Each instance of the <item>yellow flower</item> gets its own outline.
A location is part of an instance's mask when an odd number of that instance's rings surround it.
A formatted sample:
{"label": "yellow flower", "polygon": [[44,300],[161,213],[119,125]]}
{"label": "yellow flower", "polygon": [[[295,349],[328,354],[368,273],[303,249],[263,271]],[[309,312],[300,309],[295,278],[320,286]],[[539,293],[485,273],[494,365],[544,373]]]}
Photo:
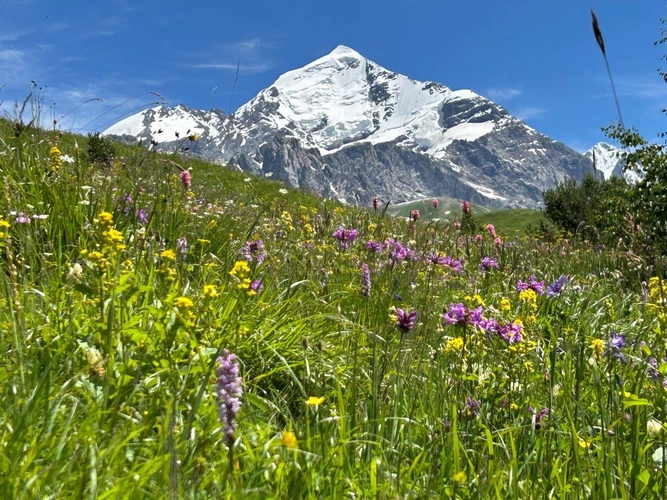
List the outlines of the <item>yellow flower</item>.
{"label": "yellow flower", "polygon": [[457,483],[462,483],[466,481],[466,474],[464,471],[460,471],[452,476],[452,480]]}
{"label": "yellow flower", "polygon": [[197,243],[204,245],[205,244],[209,244],[210,242],[210,240],[204,239],[199,239],[198,238]]}
{"label": "yellow flower", "polygon": [[533,289],[529,289],[519,292],[519,298],[522,302],[526,303],[533,309],[537,309],[537,303],[536,305],[537,298],[537,294]]}
{"label": "yellow flower", "polygon": [[190,309],[194,307],[194,306],[193,302],[188,298],[182,296],[177,298],[175,302],[175,306],[180,310],[186,310]]}
{"label": "yellow flower", "polygon": [[313,234],[314,231],[312,225],[308,223],[307,223],[303,225],[303,229],[305,233],[309,235]]}
{"label": "yellow flower", "polygon": [[316,407],[320,405],[325,402],[325,397],[317,397],[311,396],[306,401],[306,405],[310,406],[314,406]]}
{"label": "yellow flower", "polygon": [[193,142],[196,142],[198,139],[200,134],[194,133],[189,136],[188,137],[189,140]]}
{"label": "yellow flower", "polygon": [[100,225],[105,227],[109,226],[113,224],[113,216],[111,213],[107,212],[103,212],[98,215],[97,219],[98,219]]}
{"label": "yellow flower", "polygon": [[246,275],[250,273],[250,269],[247,262],[245,260],[241,261],[236,261],[230,274],[237,278],[242,279],[246,277]]}
{"label": "yellow flower", "polygon": [[577,439],[578,439],[578,443],[581,448],[586,449],[590,448],[590,447],[592,443],[578,436]]}
{"label": "yellow flower", "polygon": [[501,311],[505,312],[510,311],[511,307],[511,303],[509,299],[507,298],[502,298],[501,300],[500,307]]}
{"label": "yellow flower", "polygon": [[463,340],[460,336],[455,338],[451,339],[447,342],[445,349],[446,352],[459,352],[463,349],[464,345]]}
{"label": "yellow flower", "polygon": [[600,357],[604,349],[604,341],[600,339],[593,339],[590,345],[596,357]]}
{"label": "yellow flower", "polygon": [[290,431],[283,431],[281,434],[281,446],[288,448],[292,448],[296,447],[297,443],[297,439],[294,433]]}
{"label": "yellow flower", "polygon": [[176,257],[175,253],[174,251],[170,249],[166,249],[161,252],[161,257],[166,260],[175,261]]}
{"label": "yellow flower", "polygon": [[218,296],[219,295],[214,285],[208,284],[209,285],[204,285],[202,293],[202,296],[204,300],[209,300],[214,298]]}
{"label": "yellow flower", "polygon": [[377,224],[373,223],[370,223],[368,226],[368,231],[370,232],[374,232],[377,228]]}

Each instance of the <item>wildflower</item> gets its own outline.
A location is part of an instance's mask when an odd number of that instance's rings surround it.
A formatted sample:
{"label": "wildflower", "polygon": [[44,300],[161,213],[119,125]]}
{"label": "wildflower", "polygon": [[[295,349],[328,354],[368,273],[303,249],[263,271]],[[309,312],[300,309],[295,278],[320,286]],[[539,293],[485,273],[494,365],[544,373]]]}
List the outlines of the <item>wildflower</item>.
{"label": "wildflower", "polygon": [[374,210],[377,212],[378,206],[378,197],[374,197],[372,201]]}
{"label": "wildflower", "polygon": [[455,229],[459,230],[461,227],[460,221],[459,223],[458,221],[454,223],[454,225]]}
{"label": "wildflower", "polygon": [[264,256],[263,251],[264,249],[262,240],[258,240],[254,241],[246,241],[242,248],[241,247],[241,252],[247,262],[251,262],[254,260],[261,264],[264,260]]}
{"label": "wildflower", "polygon": [[415,222],[419,219],[420,214],[418,210],[412,210],[411,215],[411,217],[414,223]]}
{"label": "wildflower", "polygon": [[492,269],[496,269],[496,271],[499,267],[498,262],[494,259],[490,257],[487,256],[482,258],[480,263],[479,266],[479,270],[483,272],[488,272],[492,270]]}
{"label": "wildflower", "polygon": [[500,310],[504,312],[510,311],[511,307],[511,303],[509,299],[507,298],[502,298],[501,301],[500,306]]}
{"label": "wildflower", "polygon": [[463,339],[461,337],[457,337],[455,338],[449,339],[445,347],[445,352],[459,352],[463,349],[464,345]]}
{"label": "wildflower", "polygon": [[625,334],[613,333],[612,332],[611,337],[609,344],[608,353],[618,358],[623,364],[627,364],[627,359],[621,351],[625,344]]}
{"label": "wildflower", "polygon": [[311,396],[305,402],[307,406],[312,406],[316,407],[320,405],[325,402],[325,397],[317,397]]}
{"label": "wildflower", "polygon": [[17,216],[15,220],[16,223],[19,224],[27,224],[30,222],[30,218],[23,213],[25,212],[20,212]]}
{"label": "wildflower", "polygon": [[361,295],[365,297],[370,297],[371,285],[370,272],[367,264],[362,264],[361,287]]}
{"label": "wildflower", "polygon": [[250,289],[248,293],[251,295],[255,295],[261,292],[264,288],[261,277],[258,279],[253,281],[250,285]]}
{"label": "wildflower", "polygon": [[487,224],[485,228],[490,234],[492,238],[496,238],[496,234],[494,226],[491,224]]}
{"label": "wildflower", "polygon": [[145,209],[141,208],[143,209],[138,209],[137,214],[137,222],[140,224],[146,224],[148,221],[148,215]]}
{"label": "wildflower", "polygon": [[478,410],[481,405],[481,401],[475,400],[469,396],[468,396],[466,400],[466,405],[463,411],[465,414],[474,418],[478,415]]}
{"label": "wildflower", "polygon": [[113,223],[113,216],[111,213],[107,212],[100,212],[102,213],[98,214],[97,219],[99,223],[102,227],[108,227],[112,225]]}
{"label": "wildflower", "polygon": [[502,245],[502,239],[500,237],[496,237],[494,241],[494,245],[497,247],[501,247]]}
{"label": "wildflower", "polygon": [[222,425],[227,445],[231,447],[234,441],[234,432],[237,426],[236,419],[238,412],[241,408],[242,384],[242,379],[239,375],[239,367],[236,354],[231,354],[226,348],[221,356],[217,358],[217,402],[219,418]]}
{"label": "wildflower", "polygon": [[528,409],[532,417],[532,425],[535,430],[539,430],[541,427],[541,423],[544,418],[549,412],[548,408],[543,408],[538,412],[531,406],[529,406]]}
{"label": "wildflower", "polygon": [[230,274],[235,277],[242,279],[250,273],[250,269],[246,261],[237,261],[234,265]]}
{"label": "wildflower", "polygon": [[193,308],[194,306],[193,302],[188,298],[183,296],[179,296],[175,301],[175,306],[180,310],[188,310]]}
{"label": "wildflower", "polygon": [[278,192],[283,195],[288,193],[288,190],[283,188],[281,188]]}
{"label": "wildflower", "polygon": [[475,309],[466,308],[463,303],[450,303],[449,311],[444,313],[443,317],[446,325],[455,325],[464,326],[468,324],[471,324],[475,326],[479,325],[482,320],[482,313],[483,309],[481,305]]}
{"label": "wildflower", "polygon": [[188,248],[188,244],[187,240],[184,236],[179,238],[176,241],[176,247],[177,255],[179,259],[183,259],[186,257]]}
{"label": "wildflower", "polygon": [[68,272],[68,277],[72,278],[78,281],[79,280],[83,277],[83,267],[78,263],[74,263],[70,268]]}
{"label": "wildflower", "polygon": [[477,234],[475,238],[476,242],[481,242],[483,238],[484,237],[480,234]]}
{"label": "wildflower", "polygon": [[196,142],[198,139],[200,134],[194,133],[190,135],[189,134],[188,139],[192,142]]}
{"label": "wildflower", "polygon": [[649,280],[648,289],[648,301],[655,304],[662,304],[665,296],[667,295],[667,288],[659,277],[653,277]]}
{"label": "wildflower", "polygon": [[537,293],[532,289],[527,289],[519,292],[519,299],[520,301],[528,304],[531,308],[536,309],[537,307]]}
{"label": "wildflower", "polygon": [[417,313],[416,309],[408,313],[400,308],[396,308],[396,326],[405,332],[411,331],[414,327]]}
{"label": "wildflower", "polygon": [[101,377],[105,375],[105,370],[102,356],[97,348],[93,347],[90,347],[87,352],[86,358],[89,365],[91,369],[97,376]]}
{"label": "wildflower", "polygon": [[161,255],[162,259],[171,261],[175,261],[176,259],[176,255],[174,251],[170,249],[166,249],[162,251],[160,255]]}
{"label": "wildflower", "polygon": [[219,294],[214,285],[208,284],[204,286],[202,292],[202,298],[205,300],[210,300],[216,298]]}
{"label": "wildflower", "polygon": [[439,205],[439,200],[435,198],[432,201],[432,202],[434,209],[437,209]]}
{"label": "wildflower", "polygon": [[658,420],[652,417],[647,423],[647,434],[650,438],[654,438],[660,436],[664,428],[663,424]]}
{"label": "wildflower", "polygon": [[183,170],[180,175],[180,178],[183,186],[186,190],[191,188],[191,174],[189,170]]}
{"label": "wildflower", "polygon": [[373,240],[369,240],[366,244],[366,249],[372,252],[379,253],[381,253],[383,245],[380,243]]}
{"label": "wildflower", "polygon": [[49,154],[51,162],[51,171],[55,171],[61,167],[63,163],[63,160],[61,152],[57,146],[52,146],[49,151]]}
{"label": "wildflower", "polygon": [[546,292],[549,297],[555,297],[561,294],[562,288],[568,281],[567,276],[562,275],[551,284],[547,286],[547,290]]}
{"label": "wildflower", "polygon": [[604,341],[601,339],[593,339],[590,344],[591,348],[593,351],[594,355],[598,358],[601,356],[604,350]]}
{"label": "wildflower", "polygon": [[452,480],[456,483],[462,483],[466,481],[466,473],[463,471],[459,471],[452,476]]}
{"label": "wildflower", "polygon": [[346,229],[341,226],[333,233],[333,237],[337,238],[339,243],[339,248],[344,249],[348,249],[350,244],[354,242],[358,233],[356,229]]}
{"label": "wildflower", "polygon": [[105,246],[109,248],[114,252],[118,252],[124,249],[126,247],[123,243],[123,234],[119,231],[115,229],[108,227],[102,234]]}
{"label": "wildflower", "polygon": [[281,445],[286,448],[292,448],[296,447],[297,443],[297,439],[294,433],[290,431],[283,431],[281,434]]}
{"label": "wildflower", "polygon": [[544,281],[538,281],[534,276],[530,275],[528,283],[521,281],[523,280],[518,280],[516,287],[516,290],[519,292],[530,290],[534,291],[536,294],[541,295],[544,293]]}
{"label": "wildflower", "polygon": [[589,449],[592,443],[593,442],[588,441],[583,438],[582,438],[579,436],[577,436],[579,446],[584,449]]}
{"label": "wildflower", "polygon": [[462,201],[461,205],[463,214],[469,214],[470,212],[470,205],[468,201]]}

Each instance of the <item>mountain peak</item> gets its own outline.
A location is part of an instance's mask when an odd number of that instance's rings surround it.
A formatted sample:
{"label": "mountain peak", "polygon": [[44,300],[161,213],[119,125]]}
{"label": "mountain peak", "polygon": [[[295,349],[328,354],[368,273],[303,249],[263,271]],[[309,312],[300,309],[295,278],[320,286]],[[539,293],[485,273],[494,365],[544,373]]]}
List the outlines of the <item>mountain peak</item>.
{"label": "mountain peak", "polygon": [[357,58],[363,58],[363,56],[359,53],[353,49],[347,46],[341,44],[335,47],[329,54],[331,56],[351,56]]}

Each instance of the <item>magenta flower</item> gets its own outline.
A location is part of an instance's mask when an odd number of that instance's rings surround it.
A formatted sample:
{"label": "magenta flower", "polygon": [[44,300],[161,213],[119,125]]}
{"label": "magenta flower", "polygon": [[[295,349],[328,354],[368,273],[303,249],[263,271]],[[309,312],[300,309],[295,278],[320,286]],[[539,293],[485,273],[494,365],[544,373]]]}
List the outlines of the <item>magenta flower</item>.
{"label": "magenta flower", "polygon": [[437,209],[439,205],[439,200],[435,198],[432,200],[433,206],[436,210]]}
{"label": "magenta flower", "polygon": [[482,314],[483,310],[482,306],[472,309],[466,307],[461,303],[453,304],[455,303],[450,303],[449,311],[444,313],[443,318],[446,325],[452,325],[465,326],[469,324],[475,326],[479,326],[483,321]]}
{"label": "magenta flower", "polygon": [[411,311],[410,313],[406,313],[403,309],[397,307],[396,311],[396,315],[397,319],[396,326],[405,332],[411,331],[414,327],[417,314],[416,310]]}
{"label": "magenta flower", "polygon": [[370,297],[371,285],[370,273],[369,268],[367,264],[362,264],[361,287],[361,295],[365,297]]}
{"label": "magenta flower", "polygon": [[469,214],[470,212],[470,205],[468,201],[462,201],[461,205],[463,214]]}
{"label": "magenta flower", "polygon": [[487,225],[485,228],[490,234],[492,238],[496,238],[496,234],[494,226],[491,224],[487,224]]}
{"label": "magenta flower", "polygon": [[373,203],[373,207],[376,212],[378,208],[378,197],[374,197],[372,201]]}
{"label": "magenta flower", "polygon": [[418,210],[412,210],[411,215],[411,217],[414,223],[415,222],[419,219],[420,214]]}
{"label": "magenta flower", "polygon": [[339,244],[339,248],[344,249],[348,249],[350,244],[355,240],[358,233],[356,229],[346,229],[341,226],[333,233],[334,237],[338,239]]}

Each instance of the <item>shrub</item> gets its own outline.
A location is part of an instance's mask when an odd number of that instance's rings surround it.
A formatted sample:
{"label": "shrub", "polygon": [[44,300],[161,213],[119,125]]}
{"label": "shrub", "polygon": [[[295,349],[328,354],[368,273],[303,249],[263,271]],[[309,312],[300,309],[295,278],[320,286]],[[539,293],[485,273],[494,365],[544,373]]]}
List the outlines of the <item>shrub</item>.
{"label": "shrub", "polygon": [[114,145],[111,141],[100,136],[99,132],[88,134],[87,153],[88,159],[91,164],[106,166],[111,166],[115,156],[115,149]]}

